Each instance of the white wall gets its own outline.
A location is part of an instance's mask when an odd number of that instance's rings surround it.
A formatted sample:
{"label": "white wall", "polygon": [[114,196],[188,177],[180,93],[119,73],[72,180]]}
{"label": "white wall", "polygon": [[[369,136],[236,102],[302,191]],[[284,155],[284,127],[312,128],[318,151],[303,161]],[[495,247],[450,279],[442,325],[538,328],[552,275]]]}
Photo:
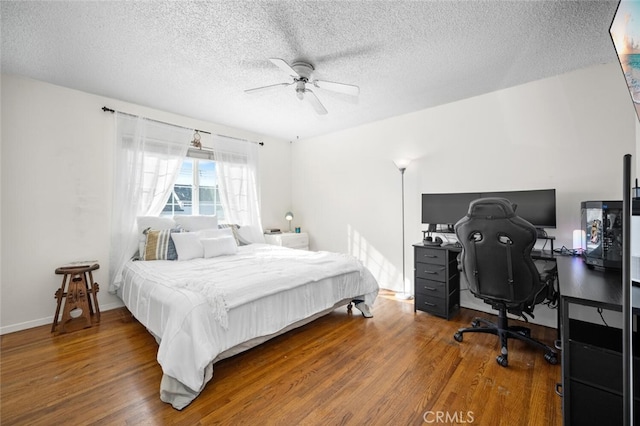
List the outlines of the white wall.
{"label": "white wall", "polygon": [[[2,75],[0,115],[2,126],[1,165],[0,334],[50,323],[55,309],[54,293],[62,278],[53,273],[57,266],[76,259],[98,258],[102,267],[94,276],[102,286],[98,299],[102,310],[120,306],[119,298],[107,293],[112,167],[112,116],[99,110],[103,105],[167,122],[232,136],[265,141],[260,160],[261,203],[264,226],[285,228],[284,212],[291,209],[295,214],[294,225],[310,233],[312,248],[354,253],[374,272],[382,287],[397,290],[402,287],[400,175],[392,160],[406,157],[413,160],[405,175],[406,213],[406,286],[412,288],[413,258],[411,243],[421,241],[420,193],[555,187],[558,191],[558,213],[557,246],[571,244],[571,231],[579,225],[579,200],[621,197],[621,156],[628,152],[640,155],[640,148],[635,146],[636,121],[618,64],[609,64],[583,70],[435,108],[385,120],[319,138],[290,143],[176,115],[15,76]],[[485,310],[481,301],[465,296],[463,305]],[[540,322],[553,325],[553,313],[536,317]]]}
{"label": "white wall", "polygon": [[283,215],[290,207],[291,145],[287,142],[221,126],[16,76],[1,75],[1,92],[2,147],[1,152],[1,242],[0,334],[51,323],[56,306],[54,295],[62,277],[54,274],[55,268],[70,261],[98,259],[101,267],[93,277],[102,286],[98,297],[101,310],[121,306],[121,300],[107,292],[112,179],[113,115],[100,110],[103,106],[175,124],[226,135],[266,142],[260,150],[261,207],[265,226],[285,226]]}
{"label": "white wall", "polygon": [[[402,289],[401,175],[392,160],[405,158],[413,160],[405,174],[406,259],[405,263],[406,289],[413,289],[413,243],[421,242],[420,197],[422,192],[457,192],[556,188],[558,228],[547,232],[557,238],[555,247],[572,246],[572,230],[580,227],[580,201],[590,199],[621,199],[622,156],[627,153],[635,153],[635,116],[618,63],[593,67],[473,98],[294,143],[292,155],[293,181],[292,196],[296,225],[310,232],[311,248],[351,253],[360,258],[373,272],[382,287],[394,290]],[[537,308],[536,322],[555,327],[555,312]],[[468,293],[462,292],[462,305],[486,311],[488,306]]]}

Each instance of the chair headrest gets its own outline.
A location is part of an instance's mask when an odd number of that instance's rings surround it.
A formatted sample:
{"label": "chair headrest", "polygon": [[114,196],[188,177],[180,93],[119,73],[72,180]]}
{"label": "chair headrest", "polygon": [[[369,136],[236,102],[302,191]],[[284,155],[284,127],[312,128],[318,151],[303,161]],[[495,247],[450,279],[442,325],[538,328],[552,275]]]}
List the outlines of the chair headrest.
{"label": "chair headrest", "polygon": [[492,197],[488,198],[483,198],[472,201],[469,206],[467,216],[473,218],[500,219],[512,218],[516,215],[515,212],[517,206],[509,201],[510,200],[503,198]]}

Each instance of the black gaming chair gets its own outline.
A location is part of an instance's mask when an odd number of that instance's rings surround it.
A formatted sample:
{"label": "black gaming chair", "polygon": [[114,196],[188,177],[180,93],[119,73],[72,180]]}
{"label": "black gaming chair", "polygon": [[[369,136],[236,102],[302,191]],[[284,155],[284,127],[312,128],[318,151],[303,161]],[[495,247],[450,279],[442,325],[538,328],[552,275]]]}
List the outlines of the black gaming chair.
{"label": "black gaming chair", "polygon": [[508,326],[507,312],[526,319],[525,313],[532,317],[534,306],[545,301],[557,302],[557,294],[555,290],[556,266],[554,261],[534,261],[530,255],[537,238],[535,227],[515,214],[515,208],[509,200],[502,198],[482,198],[471,202],[467,215],[456,223],[455,230],[458,239],[462,246],[462,250],[458,258],[458,265],[462,275],[468,283],[470,291],[498,311],[497,325],[482,318],[474,318],[470,328],[461,328],[454,335],[455,340],[462,342],[464,333],[473,332],[489,333],[499,335],[501,344],[501,353],[497,358],[497,363],[504,367],[508,365],[507,340],[515,338],[526,342],[545,350],[545,360],[554,365],[558,362],[557,352],[552,348],[530,337],[530,329],[523,327]]}

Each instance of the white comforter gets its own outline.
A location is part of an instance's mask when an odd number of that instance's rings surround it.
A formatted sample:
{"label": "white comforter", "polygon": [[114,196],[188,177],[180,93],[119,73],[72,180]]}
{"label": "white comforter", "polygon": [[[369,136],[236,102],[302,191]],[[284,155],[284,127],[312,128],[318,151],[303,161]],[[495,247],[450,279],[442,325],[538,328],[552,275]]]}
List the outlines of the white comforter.
{"label": "white comforter", "polygon": [[124,269],[122,287],[118,293],[134,316],[160,340],[158,358],[164,374],[174,378],[198,395],[207,381],[205,370],[222,352],[255,338],[275,333],[296,322],[330,308],[342,300],[362,296],[368,305],[372,305],[378,292],[378,284],[369,271],[354,257],[334,253],[294,250],[271,245],[254,244],[239,247],[239,252],[233,255],[186,261],[130,261]]}

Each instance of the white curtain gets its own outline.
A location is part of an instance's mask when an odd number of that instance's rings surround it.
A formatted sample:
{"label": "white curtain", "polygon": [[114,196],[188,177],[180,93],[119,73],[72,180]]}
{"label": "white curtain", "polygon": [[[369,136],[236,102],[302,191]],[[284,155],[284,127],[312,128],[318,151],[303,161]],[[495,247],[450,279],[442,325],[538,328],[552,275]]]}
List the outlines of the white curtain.
{"label": "white curtain", "polygon": [[121,280],[122,266],[136,253],[138,242],[136,216],[156,215],[160,214],[171,191],[192,138],[192,130],[115,112],[116,122],[114,164],[114,189],[111,230],[110,263],[110,282],[109,291],[114,292]]}
{"label": "white curtain", "polygon": [[242,226],[250,226],[253,234],[254,242],[262,237],[262,227],[260,215],[257,181],[258,169],[258,153],[259,147],[257,143],[218,136],[213,136],[213,148],[216,165],[216,170],[221,201],[225,214],[225,220],[230,224],[236,224]]}

